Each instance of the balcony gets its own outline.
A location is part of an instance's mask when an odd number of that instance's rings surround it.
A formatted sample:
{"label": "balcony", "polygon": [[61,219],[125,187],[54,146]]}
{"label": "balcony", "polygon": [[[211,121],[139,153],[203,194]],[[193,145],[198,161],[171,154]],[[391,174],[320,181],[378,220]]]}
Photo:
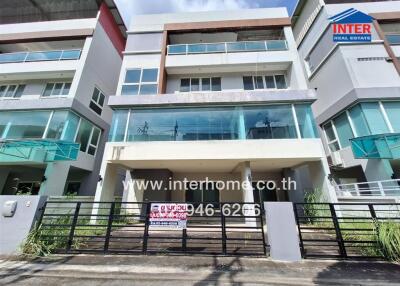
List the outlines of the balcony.
{"label": "balcony", "polygon": [[26,62],[49,61],[72,60],[78,60],[81,54],[81,50],[54,50],[50,51],[40,51],[26,52],[6,53],[0,54],[0,64],[7,63],[21,63]]}
{"label": "balcony", "polygon": [[367,182],[348,184],[341,184],[335,186],[337,197],[377,197],[400,196],[400,179],[395,180],[373,181]]}
{"label": "balcony", "polygon": [[390,133],[388,134],[381,134],[359,137],[351,139],[350,140],[354,156],[357,159],[400,159],[400,133]]}
{"label": "balcony", "polygon": [[288,50],[288,48],[286,40],[271,40],[267,41],[250,41],[230,42],[195,44],[183,44],[169,45],[167,48],[167,55],[183,55],[196,54],[219,53],[225,53],[246,52],[279,51],[283,51]]}

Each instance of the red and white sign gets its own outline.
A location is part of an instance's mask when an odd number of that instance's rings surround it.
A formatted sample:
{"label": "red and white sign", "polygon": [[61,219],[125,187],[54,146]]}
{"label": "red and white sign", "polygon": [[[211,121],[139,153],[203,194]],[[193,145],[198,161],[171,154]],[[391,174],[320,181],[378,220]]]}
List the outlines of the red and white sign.
{"label": "red and white sign", "polygon": [[179,229],[186,229],[187,217],[187,204],[183,203],[152,203],[151,206],[149,221],[151,227],[157,227]]}

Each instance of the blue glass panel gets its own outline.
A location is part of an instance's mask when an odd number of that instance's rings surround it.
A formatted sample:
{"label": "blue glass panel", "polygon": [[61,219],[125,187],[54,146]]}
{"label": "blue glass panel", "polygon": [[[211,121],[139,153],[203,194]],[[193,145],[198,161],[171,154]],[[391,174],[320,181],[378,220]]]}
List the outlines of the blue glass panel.
{"label": "blue glass panel", "polygon": [[392,44],[400,44],[400,34],[393,34],[391,35],[386,35],[386,37],[389,43]]}
{"label": "blue glass panel", "polygon": [[81,54],[81,51],[79,50],[64,50],[62,54],[61,59],[66,60],[70,60],[79,59]]}
{"label": "blue glass panel", "polygon": [[353,123],[353,125],[357,134],[357,136],[361,137],[362,136],[370,135],[371,133],[364,115],[363,113],[360,105],[355,106],[349,110],[350,117]]}
{"label": "blue glass panel", "polygon": [[41,61],[56,60],[60,59],[62,52],[63,51],[48,51],[44,52],[30,52],[27,57],[26,60],[27,61]]}
{"label": "blue glass panel", "polygon": [[184,44],[182,45],[172,45],[168,46],[168,54],[172,54],[170,55],[177,54],[186,54],[186,46],[188,45],[184,45]]}
{"label": "blue glass panel", "polygon": [[347,114],[343,112],[340,116],[335,119],[334,118],[334,123],[339,138],[338,138],[342,148],[344,148],[350,146],[350,142],[349,140],[354,137],[351,127],[348,121]]}
{"label": "blue glass panel", "polygon": [[275,105],[277,106],[255,107],[247,107],[243,108],[246,131],[246,139],[270,139],[293,138],[297,138],[296,129],[290,105]]}
{"label": "blue glass panel", "polygon": [[310,105],[303,104],[301,105],[295,105],[297,120],[298,122],[301,135],[302,138],[317,138],[319,137],[317,131],[314,119]]}
{"label": "blue glass panel", "polygon": [[266,49],[265,42],[246,42],[245,44],[247,52],[248,51],[265,51]]}
{"label": "blue glass panel", "polygon": [[246,47],[245,42],[234,42],[230,43],[227,43],[227,51],[230,52],[245,51],[246,49]]}
{"label": "blue glass panel", "polygon": [[207,49],[207,45],[205,44],[190,44],[192,45],[188,45],[188,53],[206,53]]}
{"label": "blue glass panel", "polygon": [[389,132],[389,130],[386,124],[378,103],[374,102],[367,102],[365,103],[361,103],[361,106],[370,130],[372,134],[380,134]]}
{"label": "blue glass panel", "polygon": [[267,49],[268,51],[275,50],[287,50],[286,41],[284,40],[276,40],[272,41],[267,41]]}
{"label": "blue glass panel", "polygon": [[383,104],[391,125],[395,132],[400,132],[400,102],[384,102]]}
{"label": "blue glass panel", "polygon": [[382,134],[359,137],[351,139],[351,143],[353,152],[355,158],[360,159],[400,159],[400,133],[395,134]]}
{"label": "blue glass panel", "polygon": [[117,110],[113,112],[113,116],[112,123],[109,135],[109,141],[114,142],[120,142],[124,141],[124,136],[127,122],[128,114],[129,110]]}
{"label": "blue glass panel", "polygon": [[26,52],[22,52],[20,53],[12,53],[0,54],[0,63],[21,62],[23,62],[24,61],[27,54]]}
{"label": "blue glass panel", "polygon": [[207,44],[207,52],[212,53],[225,52],[225,44],[223,43],[218,43],[216,44]]}

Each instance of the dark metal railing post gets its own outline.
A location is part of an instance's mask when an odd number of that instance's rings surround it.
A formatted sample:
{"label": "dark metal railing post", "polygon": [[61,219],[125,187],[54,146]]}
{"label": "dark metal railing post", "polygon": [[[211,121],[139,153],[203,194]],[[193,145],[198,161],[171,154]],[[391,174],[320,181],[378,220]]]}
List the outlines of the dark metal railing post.
{"label": "dark metal railing post", "polygon": [[[301,227],[299,218],[297,204],[295,203],[293,203],[293,207],[295,218],[297,225],[298,229],[298,233],[300,242],[300,246],[301,254],[303,258],[306,258],[306,251],[305,251],[303,239]],[[304,204],[303,207],[304,209]]]}
{"label": "dark metal railing post", "polygon": [[226,221],[225,216],[223,212],[223,208],[224,204],[222,202],[220,205],[221,227],[222,233],[222,235],[221,233],[222,243],[222,251],[223,255],[225,255],[227,254],[226,233]]}
{"label": "dark metal railing post", "polygon": [[339,222],[337,217],[336,212],[334,205],[335,204],[330,203],[329,206],[332,217],[332,220],[334,225],[335,231],[340,253],[340,256],[344,258],[347,258],[347,254],[343,239],[340,228]]}
{"label": "dark metal railing post", "polygon": [[45,212],[47,204],[47,200],[39,210],[41,212],[38,219],[36,223],[36,228],[37,230],[40,226],[42,222]]}
{"label": "dark metal railing post", "polygon": [[146,208],[145,221],[143,239],[142,252],[143,254],[147,254],[147,247],[149,232],[149,227],[150,211],[151,203],[147,202],[146,204]]}
{"label": "dark metal railing post", "polygon": [[375,210],[372,204],[368,204],[368,206],[371,216],[373,218],[374,222],[377,218]]}
{"label": "dark metal railing post", "polygon": [[187,247],[187,231],[185,227],[183,230],[182,228],[182,251],[186,253]]}
{"label": "dark metal railing post", "polygon": [[69,238],[67,243],[66,252],[69,252],[71,249],[74,235],[77,222],[79,215],[80,208],[81,206],[81,202],[77,202],[73,218],[71,225],[70,233],[69,234]]}
{"label": "dark metal railing post", "polygon": [[115,207],[115,202],[112,202],[110,208],[110,212],[109,214],[107,228],[105,238],[104,248],[104,252],[107,252],[109,247],[110,238],[112,227],[114,215]]}
{"label": "dark metal railing post", "polygon": [[[264,226],[263,213],[264,212],[262,207],[261,207],[263,203],[261,201],[260,204],[260,220],[262,236],[263,247],[264,255],[267,255],[267,251],[266,246],[267,248],[265,234],[264,230]],[[255,207],[258,204],[254,204]]]}

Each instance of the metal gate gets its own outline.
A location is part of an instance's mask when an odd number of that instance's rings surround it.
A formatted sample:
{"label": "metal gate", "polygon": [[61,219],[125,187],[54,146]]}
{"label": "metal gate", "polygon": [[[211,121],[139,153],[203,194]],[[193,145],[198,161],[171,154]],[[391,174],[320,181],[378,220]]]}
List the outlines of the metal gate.
{"label": "metal gate", "polygon": [[[151,203],[157,202],[95,202],[73,201],[47,201],[44,207],[41,220],[38,225],[39,238],[53,249],[57,253],[126,253],[135,254],[170,253],[226,255],[266,255],[268,246],[265,237],[263,216],[260,204],[250,203],[187,203],[192,208],[188,216],[186,229],[175,230],[150,227],[149,216]],[[249,216],[248,209],[253,209]]]}
{"label": "metal gate", "polygon": [[340,203],[294,203],[294,210],[297,222],[300,241],[300,246],[303,258],[320,257],[349,258],[383,258],[384,253],[380,248],[377,237],[380,228],[383,224],[391,222],[400,223],[400,204],[390,204]]}

